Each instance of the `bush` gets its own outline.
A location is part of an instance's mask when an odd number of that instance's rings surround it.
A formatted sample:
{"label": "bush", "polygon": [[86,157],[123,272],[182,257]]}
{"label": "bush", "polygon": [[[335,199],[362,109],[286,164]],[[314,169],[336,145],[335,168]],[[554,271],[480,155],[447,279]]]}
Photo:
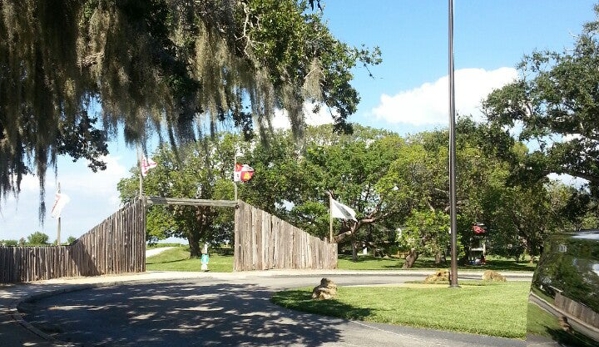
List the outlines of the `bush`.
{"label": "bush", "polygon": [[41,246],[48,245],[49,236],[41,232],[37,231],[27,237],[27,244],[33,246]]}
{"label": "bush", "polygon": [[0,240],[0,245],[7,247],[13,247],[18,246],[18,240],[2,240],[1,242]]}

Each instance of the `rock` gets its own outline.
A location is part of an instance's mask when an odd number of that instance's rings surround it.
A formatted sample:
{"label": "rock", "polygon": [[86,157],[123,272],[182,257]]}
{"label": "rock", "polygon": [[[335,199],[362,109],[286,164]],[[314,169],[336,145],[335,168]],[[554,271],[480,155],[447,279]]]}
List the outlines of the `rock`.
{"label": "rock", "polygon": [[450,271],[446,269],[440,269],[434,274],[428,275],[424,281],[424,283],[428,284],[435,283],[449,283],[450,279]]}
{"label": "rock", "polygon": [[558,323],[560,326],[565,332],[572,333],[572,328],[568,321],[568,318],[565,316],[560,316],[558,319]]}
{"label": "rock", "polygon": [[506,280],[506,278],[502,275],[495,271],[491,270],[487,270],[483,273],[482,278],[482,280],[486,281],[490,281],[505,282]]}
{"label": "rock", "polygon": [[335,283],[331,280],[327,278],[322,278],[320,284],[313,289],[312,296],[313,299],[322,300],[326,300],[331,299],[335,297],[337,293],[337,287]]}

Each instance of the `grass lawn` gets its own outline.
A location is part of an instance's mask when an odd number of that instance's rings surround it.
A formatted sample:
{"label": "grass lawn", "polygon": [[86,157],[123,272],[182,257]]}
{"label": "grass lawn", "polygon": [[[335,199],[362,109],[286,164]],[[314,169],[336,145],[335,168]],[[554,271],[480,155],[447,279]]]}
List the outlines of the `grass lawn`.
{"label": "grass lawn", "polygon": [[[151,257],[148,257],[146,261],[146,267],[147,271],[188,271],[192,272],[197,271],[201,271],[201,262],[199,258],[190,258],[189,249],[188,247],[174,247],[159,254]],[[209,260],[208,269],[213,272],[233,272],[233,256],[225,256],[215,253],[211,253]]]}
{"label": "grass lawn", "polygon": [[[354,262],[350,255],[339,255],[338,260],[338,268],[349,270],[394,270],[401,269],[404,263],[404,259],[394,258],[376,258],[370,255],[359,255],[358,260]],[[512,259],[499,258],[489,257],[486,265],[477,265],[459,266],[459,269],[466,270],[484,270],[507,271],[534,271],[536,264],[532,264],[528,261],[524,262],[516,262]],[[441,265],[434,264],[434,259],[426,257],[419,257],[412,269],[427,269],[450,268],[449,259],[447,264]]]}
{"label": "grass lawn", "polygon": [[534,335],[544,336],[548,338],[551,337],[548,331],[560,331],[561,329],[557,317],[540,308],[540,307],[532,303],[528,303],[528,308],[531,313],[531,319],[528,326],[529,332]]}
{"label": "grass lawn", "polygon": [[284,291],[276,293],[272,298],[273,302],[282,306],[297,310],[349,319],[411,326],[512,338],[524,338],[526,333],[527,301],[530,283],[526,282],[486,283],[461,283],[459,288],[449,288],[445,285],[414,285],[387,287],[339,287],[337,299],[317,301],[311,298],[311,288]]}
{"label": "grass lawn", "polygon": [[[147,258],[147,269],[150,271],[200,271],[201,264],[199,259],[190,259],[188,247],[184,246],[178,246],[151,257]],[[350,256],[344,255],[339,255],[338,262],[338,268],[344,270],[397,270],[402,269],[404,260],[396,258],[378,258],[368,255],[360,255],[355,263]],[[523,262],[517,263],[512,259],[492,258],[485,266],[460,266],[459,269],[464,270],[482,270],[511,271],[534,271],[535,265],[528,262]],[[233,272],[233,255],[223,255],[213,252],[210,255],[209,270],[215,272]],[[427,269],[450,268],[450,263],[440,266],[435,264],[431,258],[420,257],[415,264],[414,269]]]}

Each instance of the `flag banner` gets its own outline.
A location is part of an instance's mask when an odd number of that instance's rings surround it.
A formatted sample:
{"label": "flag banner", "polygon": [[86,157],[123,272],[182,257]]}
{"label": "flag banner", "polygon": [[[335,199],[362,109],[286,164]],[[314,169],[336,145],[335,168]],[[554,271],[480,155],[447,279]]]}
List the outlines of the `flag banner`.
{"label": "flag banner", "polygon": [[147,158],[144,156],[142,157],[141,168],[141,172],[143,177],[144,177],[148,174],[149,170],[156,167],[157,165],[158,164],[151,159],[152,158]]}
{"label": "flag banner", "polygon": [[248,165],[244,164],[236,163],[235,167],[234,176],[234,181],[237,182],[248,182],[253,177],[254,173],[254,169]]}
{"label": "flag banner", "polygon": [[52,218],[60,218],[61,213],[64,207],[70,200],[70,199],[66,194],[60,193],[56,193],[55,200],[51,213]]}
{"label": "flag banner", "polygon": [[351,208],[331,198],[330,200],[331,202],[330,211],[331,209],[331,217],[336,218],[348,220],[356,220],[355,215],[356,215],[355,211]]}
{"label": "flag banner", "polygon": [[473,230],[475,234],[483,234],[487,231],[484,225],[485,224],[477,223],[475,224],[473,224],[472,229]]}

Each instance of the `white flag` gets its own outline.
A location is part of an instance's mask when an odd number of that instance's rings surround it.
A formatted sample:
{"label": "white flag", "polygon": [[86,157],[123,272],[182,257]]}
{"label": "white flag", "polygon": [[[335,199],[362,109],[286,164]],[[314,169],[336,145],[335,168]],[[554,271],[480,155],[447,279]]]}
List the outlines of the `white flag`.
{"label": "white flag", "polygon": [[330,211],[331,209],[331,215],[333,218],[346,219],[356,220],[355,215],[356,215],[355,211],[351,208],[331,198],[330,200],[331,202]]}
{"label": "white flag", "polygon": [[54,218],[60,218],[60,217],[62,210],[66,204],[70,201],[70,199],[66,194],[60,193],[56,193],[54,206],[53,207],[51,212],[51,216]]}
{"label": "white flag", "polygon": [[145,177],[149,171],[151,169],[156,167],[157,165],[157,163],[155,162],[150,158],[147,159],[144,155],[142,158],[141,167],[141,172],[143,177]]}

